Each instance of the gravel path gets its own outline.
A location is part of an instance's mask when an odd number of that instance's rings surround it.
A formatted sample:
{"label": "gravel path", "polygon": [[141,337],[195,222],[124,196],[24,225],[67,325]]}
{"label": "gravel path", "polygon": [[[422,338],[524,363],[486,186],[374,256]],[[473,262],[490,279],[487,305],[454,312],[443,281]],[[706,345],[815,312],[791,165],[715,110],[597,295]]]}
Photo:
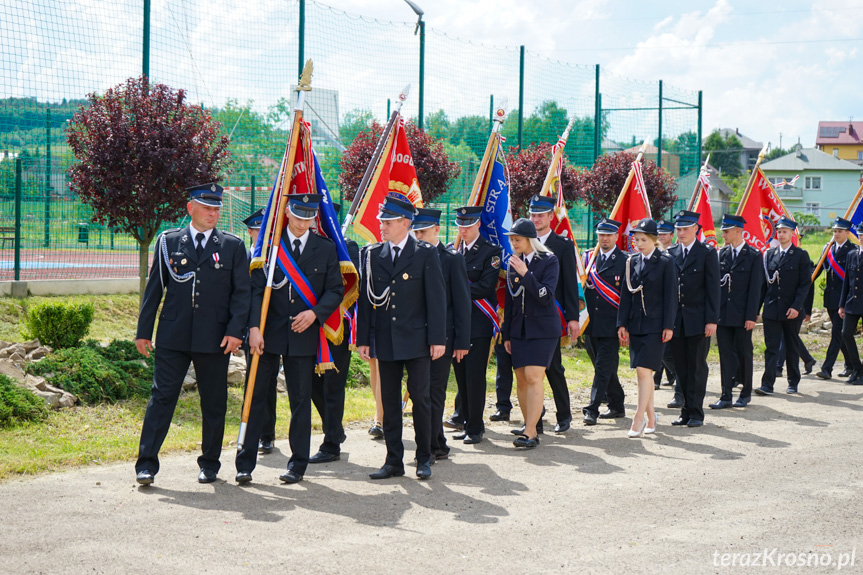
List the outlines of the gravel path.
{"label": "gravel path", "polygon": [[[703,429],[672,429],[673,410],[661,408],[658,434],[641,440],[624,437],[631,420],[607,421],[588,429],[578,421],[567,435],[544,435],[539,449],[521,453],[511,446],[510,424],[490,424],[486,440],[473,447],[453,441],[453,457],[434,466],[432,480],[420,483],[409,466],[405,477],[373,483],[366,475],[383,464],[384,447],[361,430],[349,430],[341,461],[310,468],[303,483],[285,487],[277,480],[287,461],[287,441],[278,442],[276,452],[260,459],[252,484],[241,489],[234,482],[233,452],[226,450],[218,483],[199,486],[194,453],[166,456],[153,487],[136,487],[132,463],[99,466],[0,484],[0,573],[269,573],[277,570],[298,573],[543,573],[670,572],[725,573],[757,569],[779,572],[833,572],[845,561],[843,572],[863,572],[863,480],[860,463],[863,425],[863,388],[807,377],[800,383],[800,396],[755,397],[748,408],[708,413]],[[714,400],[719,387],[717,366],[712,366],[707,403]],[[834,562],[822,567],[790,567],[784,562],[800,560]],[[658,406],[669,401],[672,393],[666,388],[656,393]],[[629,378],[627,408],[633,410],[634,388]],[[739,567],[740,561],[761,564],[767,567]]]}

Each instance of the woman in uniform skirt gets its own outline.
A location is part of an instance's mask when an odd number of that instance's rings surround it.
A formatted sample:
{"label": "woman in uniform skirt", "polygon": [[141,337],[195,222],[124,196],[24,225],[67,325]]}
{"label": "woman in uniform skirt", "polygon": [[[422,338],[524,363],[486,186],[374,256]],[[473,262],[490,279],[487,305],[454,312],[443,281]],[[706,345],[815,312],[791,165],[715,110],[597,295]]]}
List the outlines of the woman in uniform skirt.
{"label": "woman in uniform skirt", "polygon": [[539,444],[537,429],[543,406],[543,378],[558,345],[562,329],[554,298],[559,272],[559,261],[537,238],[536,228],[531,221],[521,218],[514,223],[508,235],[514,252],[508,263],[502,338],[506,350],[511,356],[517,382],[517,394],[525,425],[523,434],[516,438],[513,443],[516,447],[533,448]]}
{"label": "woman in uniform skirt", "polygon": [[633,242],[638,253],[630,255],[626,265],[626,289],[622,289],[617,323],[619,337],[622,345],[629,345],[631,367],[636,369],[638,385],[638,404],[628,437],[636,437],[654,432],[657,425],[657,415],[654,408],[654,390],[653,373],[661,368],[665,344],[672,338],[678,300],[678,283],[675,265],[670,256],[659,248],[656,222],[646,217],[633,228]]}

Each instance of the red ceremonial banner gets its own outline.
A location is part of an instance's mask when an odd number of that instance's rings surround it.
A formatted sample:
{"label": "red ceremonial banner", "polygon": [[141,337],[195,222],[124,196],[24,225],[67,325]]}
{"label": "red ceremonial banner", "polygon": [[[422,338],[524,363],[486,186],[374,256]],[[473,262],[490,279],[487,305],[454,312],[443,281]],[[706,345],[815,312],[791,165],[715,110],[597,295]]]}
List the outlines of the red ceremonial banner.
{"label": "red ceremonial banner", "polygon": [[411,152],[406,135],[403,118],[399,118],[387,143],[378,166],[368,186],[368,190],[357,210],[354,224],[358,233],[366,239],[373,242],[381,242],[379,223],[377,219],[380,206],[388,195],[410,202],[417,208],[423,207],[422,197]]}
{"label": "red ceremonial banner", "polygon": [[635,249],[630,236],[630,232],[641,219],[652,218],[642,174],[641,163],[636,161],[632,163],[633,176],[630,180],[628,187],[622,192],[618,202],[617,207],[609,217],[614,220],[622,222],[625,226],[624,232],[619,236],[618,245],[621,250],[634,253]]}
{"label": "red ceremonial banner", "polygon": [[693,204],[693,211],[700,214],[699,224],[701,228],[699,240],[709,246],[715,249],[719,248],[711,207],[709,195],[709,184],[706,175],[699,178],[699,188],[696,192],[697,196],[697,202]]}
{"label": "red ceremonial banner", "polygon": [[[737,213],[746,220],[743,236],[745,241],[763,253],[768,249],[779,244],[775,237],[775,224],[781,216],[791,217],[778,195],[759,167],[753,179],[751,187],[738,208]],[[792,241],[794,245],[799,245],[799,233],[795,233]]]}

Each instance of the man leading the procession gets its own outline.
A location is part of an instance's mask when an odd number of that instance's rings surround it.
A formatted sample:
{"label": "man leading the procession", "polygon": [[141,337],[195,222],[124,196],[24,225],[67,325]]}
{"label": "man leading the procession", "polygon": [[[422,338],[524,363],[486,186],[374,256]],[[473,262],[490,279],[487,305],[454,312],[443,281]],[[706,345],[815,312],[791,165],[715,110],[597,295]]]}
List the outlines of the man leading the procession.
{"label": "man leading the procession", "polygon": [[431,445],[432,455],[435,460],[447,458],[450,450],[447,444],[442,423],[443,414],[446,401],[446,389],[453,361],[460,363],[469,352],[470,346],[471,310],[472,306],[468,279],[463,255],[452,248],[444,245],[439,239],[441,210],[418,208],[412,226],[413,233],[417,240],[427,242],[437,250],[440,259],[446,295],[446,351],[443,356],[431,362],[430,381],[431,421]]}
{"label": "man leading the procession", "polygon": [[826,269],[826,283],[823,295],[823,303],[831,322],[831,337],[821,369],[815,376],[827,380],[832,379],[832,370],[841,349],[846,365],[848,353],[842,339],[842,320],[839,316],[838,309],[842,307],[840,301],[845,273],[846,257],[857,248],[848,238],[853,223],[848,220],[837,217],[832,226],[834,243],[830,246],[823,265],[815,279],[819,277]]}
{"label": "man leading the procession", "polygon": [[[741,216],[726,214],[722,218],[721,233],[726,245],[719,251],[720,267],[720,311],[716,335],[719,353],[721,378],[721,397],[709,406],[712,410],[733,407],[745,407],[751,400],[753,372],[753,353],[752,334],[761,304],[760,299],[763,281],[763,260],[760,251],[745,242],[742,234],[747,221]],[[737,375],[741,378],[736,382],[742,385],[739,398],[732,403],[733,389]]]}
{"label": "man leading the procession", "polygon": [[759,395],[773,395],[776,375],[776,358],[780,341],[784,341],[786,349],[786,373],[788,382],[787,393],[793,394],[798,392],[798,385],[801,377],[799,365],[799,330],[804,317],[805,302],[810,289],[812,266],[808,253],[801,248],[794,246],[792,241],[797,225],[795,221],[787,217],[781,217],[775,224],[776,238],[781,244],[766,251],[764,259],[766,282],[762,287],[764,337],[765,343],[765,367],[760,387],[754,391]]}
{"label": "man leading the procession", "polygon": [[408,233],[416,212],[409,202],[388,196],[380,207],[379,216],[382,242],[369,246],[362,254],[357,338],[358,352],[363,360],[370,358],[370,341],[374,339],[381,381],[381,396],[383,407],[383,425],[387,454],[385,463],[379,471],[370,474],[372,480],[404,475],[402,432],[401,384],[404,371],[408,372],[407,386],[412,403],[416,445],[417,477],[423,479],[431,478],[431,412],[429,388],[431,362],[443,356],[446,350],[446,296],[440,261],[436,250],[428,243],[417,240]]}
{"label": "man leading the procession", "polygon": [[136,334],[136,348],[146,357],[153,348],[151,340],[157,309],[165,294],[157,333],[153,384],[142,427],[136,468],[138,484],[150,485],[159,470],[158,452],[167,434],[189,365],[194,364],[201,403],[202,431],[199,482],[210,483],[216,480],[224,432],[227,397],[227,371],[230,354],[240,346],[248,313],[250,290],[247,253],[240,237],[216,229],[222,202],[222,188],[215,183],[188,188],[191,198],[186,206],[191,220],[189,226],[166,231],[157,238],[154,259],[143,298]]}
{"label": "man leading the procession", "polygon": [[[585,330],[594,354],[594,376],[590,396],[590,404],[583,409],[585,425],[596,425],[597,418],[608,419],[625,417],[624,394],[618,377],[619,353],[620,343],[617,328],[617,318],[620,301],[620,289],[624,279],[627,256],[617,246],[621,223],[607,218],[602,218],[596,226],[599,248],[595,260],[595,264],[590,270],[585,288],[585,297],[590,319]],[[599,408],[607,393],[609,409],[600,415]]]}
{"label": "man leading the procession", "polygon": [[675,217],[675,228],[679,242],[667,251],[677,265],[678,281],[678,306],[674,334],[669,344],[671,348],[679,385],[683,400],[680,416],[672,425],[698,427],[702,425],[704,418],[703,403],[706,391],[708,372],[707,358],[711,337],[715,334],[719,315],[719,298],[720,294],[719,263],[716,251],[698,240],[700,213],[682,210]]}
{"label": "man leading the procession", "polygon": [[[843,341],[845,345],[851,373],[847,383],[855,385],[863,385],[863,367],[860,360],[856,337],[857,327],[863,314],[863,242],[861,246],[849,253],[846,259],[845,278],[841,292],[839,314],[843,321]],[[859,234],[863,234],[863,222],[857,226]]]}
{"label": "man leading the procession", "polygon": [[[559,275],[555,293],[555,298],[559,312],[563,315],[565,326],[561,327],[573,342],[578,336],[580,331],[578,322],[580,310],[580,300],[578,290],[578,280],[577,263],[572,239],[560,236],[550,229],[555,201],[551,196],[536,195],[531,198],[529,211],[531,221],[535,226],[538,240],[555,254],[559,263]],[[570,404],[570,398],[559,344],[546,373],[555,400],[557,423],[553,430],[559,433],[567,431],[570,427],[572,418]]]}
{"label": "man leading the procession", "polygon": [[[286,210],[287,226],[280,237],[286,253],[280,255],[289,274],[285,274],[279,265],[273,272],[273,287],[266,318],[266,331],[262,334],[260,330],[261,314],[267,279],[264,268],[252,270],[252,301],[249,317],[249,345],[252,352],[260,355],[244,446],[236,455],[237,483],[244,484],[250,482],[256,465],[257,446],[263,422],[267,419],[266,404],[268,384],[282,361],[291,409],[289,436],[291,454],[286,471],[278,478],[285,483],[293,484],[302,480],[309,462],[311,427],[311,392],[318,356],[328,357],[328,343],[321,335],[321,327],[342,302],[343,288],[335,243],[310,230],[323,196],[319,194],[291,194]],[[318,302],[310,307],[302,288],[309,288],[314,292]]]}
{"label": "man leading the procession", "polygon": [[496,288],[501,262],[501,247],[481,236],[479,228],[482,206],[467,206],[456,209],[456,221],[461,239],[461,244],[455,247],[464,257],[472,303],[470,315],[470,351],[461,362],[456,362],[453,366],[461,400],[460,413],[465,420],[464,432],[454,435],[453,439],[463,439],[465,444],[475,444],[481,442],[485,429],[483,416],[486,399],[486,375],[492,338],[496,333]]}

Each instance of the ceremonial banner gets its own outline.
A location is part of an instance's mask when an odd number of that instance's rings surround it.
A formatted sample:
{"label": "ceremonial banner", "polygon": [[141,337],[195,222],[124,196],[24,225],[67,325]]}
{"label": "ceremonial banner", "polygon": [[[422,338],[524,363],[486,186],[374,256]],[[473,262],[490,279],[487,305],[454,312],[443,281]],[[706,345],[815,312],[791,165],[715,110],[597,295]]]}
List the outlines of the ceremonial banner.
{"label": "ceremonial banner", "polygon": [[[846,219],[852,222],[854,225],[851,230],[854,235],[859,239],[859,235],[856,226],[863,223],[863,200],[858,199],[856,205],[854,209]],[[858,194],[859,197],[859,191]]]}
{"label": "ceremonial banner", "polygon": [[[403,118],[400,117],[387,142],[378,165],[354,218],[354,224],[358,233],[370,242],[377,242],[381,240],[378,216],[380,206],[386,196],[392,196],[409,202],[418,208],[424,207],[411,152],[407,140]],[[362,193],[361,189],[356,193]]]}
{"label": "ceremonial banner", "polygon": [[630,236],[631,231],[641,219],[652,217],[648,201],[647,194],[643,178],[641,162],[637,159],[632,165],[628,183],[622,191],[612,212],[609,217],[614,220],[622,222],[624,229],[618,240],[618,247],[625,252],[636,252]]}
{"label": "ceremonial banner", "polygon": [[715,249],[719,248],[711,207],[709,195],[709,177],[706,173],[702,173],[699,178],[691,205],[691,210],[700,214],[699,223],[701,227],[699,240],[706,245]]}
{"label": "ceremonial banner", "polygon": [[[760,167],[756,167],[749,186],[736,212],[746,220],[743,235],[745,241],[763,253],[771,247],[778,246],[779,242],[775,238],[775,224],[781,216],[791,217],[775,190],[763,173]],[[795,231],[792,241],[794,245],[799,245],[799,232]]]}

